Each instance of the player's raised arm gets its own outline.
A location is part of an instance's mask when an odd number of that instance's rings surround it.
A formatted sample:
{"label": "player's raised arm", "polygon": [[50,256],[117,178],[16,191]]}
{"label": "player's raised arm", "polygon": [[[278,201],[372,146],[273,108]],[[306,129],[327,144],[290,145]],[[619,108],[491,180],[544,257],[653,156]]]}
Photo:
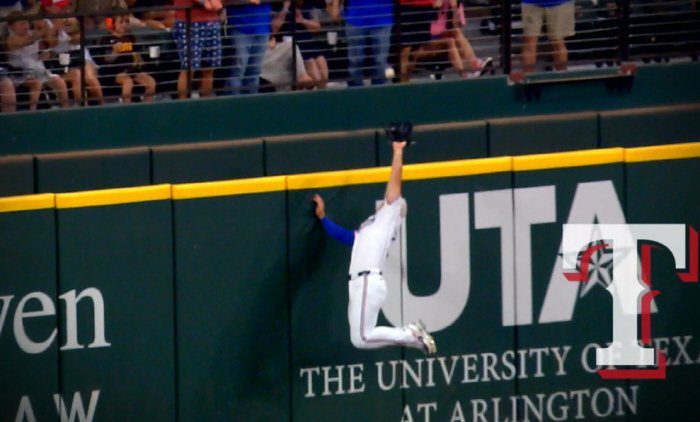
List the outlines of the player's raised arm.
{"label": "player's raised arm", "polygon": [[315,213],[321,222],[327,234],[342,243],[352,246],[354,242],[355,235],[354,231],[348,230],[341,227],[336,224],[327,217],[325,213],[325,204],[321,196],[315,193],[313,200],[316,204]]}
{"label": "player's raised arm", "polygon": [[403,151],[408,142],[392,142],[393,153],[390,178],[387,184],[385,195],[387,203],[392,203],[401,196],[402,164],[403,166]]}

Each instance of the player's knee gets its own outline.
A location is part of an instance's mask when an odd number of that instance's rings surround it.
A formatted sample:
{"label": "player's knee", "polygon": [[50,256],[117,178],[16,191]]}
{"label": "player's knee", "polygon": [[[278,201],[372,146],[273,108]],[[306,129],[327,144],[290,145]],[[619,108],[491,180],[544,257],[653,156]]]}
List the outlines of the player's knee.
{"label": "player's knee", "polygon": [[356,348],[361,349],[366,349],[369,347],[368,346],[366,342],[361,336],[359,332],[357,333],[351,332],[351,336],[350,337],[352,345]]}

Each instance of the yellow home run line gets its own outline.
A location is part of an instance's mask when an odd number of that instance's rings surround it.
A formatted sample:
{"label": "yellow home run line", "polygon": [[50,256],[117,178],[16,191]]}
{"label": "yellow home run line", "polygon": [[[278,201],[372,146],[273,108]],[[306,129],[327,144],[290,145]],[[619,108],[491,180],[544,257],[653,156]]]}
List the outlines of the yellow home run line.
{"label": "yellow home run line", "polygon": [[[213,182],[171,185],[163,185],[101,190],[58,194],[42,194],[0,198],[0,212],[10,212],[54,208],[62,209],[109,205],[171,199],[178,200],[260,193],[345,186],[387,182],[390,172],[390,167],[350,170]],[[696,158],[700,157],[700,143],[692,143],[633,148],[617,148],[509,157],[502,157],[407,165],[403,169],[403,177],[405,181],[477,175],[513,171],[528,171],[610,164],[623,162],[631,163]]]}

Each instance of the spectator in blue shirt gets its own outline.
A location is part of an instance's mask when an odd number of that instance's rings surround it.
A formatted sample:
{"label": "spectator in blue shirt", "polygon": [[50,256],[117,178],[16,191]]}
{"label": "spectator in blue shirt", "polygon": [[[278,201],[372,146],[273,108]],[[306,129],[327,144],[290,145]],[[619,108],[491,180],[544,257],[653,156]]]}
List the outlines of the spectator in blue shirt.
{"label": "spectator in blue shirt", "polygon": [[[372,85],[378,85],[386,82],[385,72],[388,65],[388,56],[390,45],[391,32],[393,24],[394,4],[393,0],[348,0],[345,12],[346,25],[345,30],[347,36],[349,65],[348,66],[349,79],[348,86],[361,86],[363,82],[363,65],[365,58],[364,53],[367,46],[371,47],[372,71]],[[334,20],[338,20],[340,15],[340,0],[326,0],[329,13]]]}
{"label": "spectator in blue shirt", "polygon": [[235,48],[235,59],[227,82],[227,86],[232,94],[245,93],[258,93],[261,66],[270,34],[271,15],[272,13],[270,3],[262,3],[258,0],[248,0],[248,4],[227,6],[227,37]]}
{"label": "spectator in blue shirt", "polygon": [[543,24],[546,24],[547,36],[550,41],[555,70],[566,70],[566,65],[568,58],[568,53],[565,43],[565,38],[575,35],[575,9],[574,0],[522,0],[523,45],[521,55],[521,64],[524,71],[529,72],[533,71],[537,60],[537,45]]}

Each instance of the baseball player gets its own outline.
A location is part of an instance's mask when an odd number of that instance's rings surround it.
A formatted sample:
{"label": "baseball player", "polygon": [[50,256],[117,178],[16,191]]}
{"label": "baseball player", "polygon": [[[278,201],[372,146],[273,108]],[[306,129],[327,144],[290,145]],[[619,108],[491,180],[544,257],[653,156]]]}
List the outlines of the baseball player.
{"label": "baseball player", "polygon": [[406,142],[392,142],[393,154],[390,178],[387,185],[384,201],[375,214],[371,216],[354,232],[338,226],[325,216],[325,206],[322,198],[317,194],[313,199],[316,204],[316,213],[328,234],[338,240],[353,247],[349,271],[349,297],[348,316],[352,344],[359,349],[373,349],[390,346],[402,346],[416,348],[427,354],[434,354],[436,350],[435,342],[422,323],[418,321],[401,328],[391,327],[377,327],[377,319],[387,293],[386,284],[380,269],[387,255],[389,247],[406,213],[406,202],[401,196],[402,158]]}

